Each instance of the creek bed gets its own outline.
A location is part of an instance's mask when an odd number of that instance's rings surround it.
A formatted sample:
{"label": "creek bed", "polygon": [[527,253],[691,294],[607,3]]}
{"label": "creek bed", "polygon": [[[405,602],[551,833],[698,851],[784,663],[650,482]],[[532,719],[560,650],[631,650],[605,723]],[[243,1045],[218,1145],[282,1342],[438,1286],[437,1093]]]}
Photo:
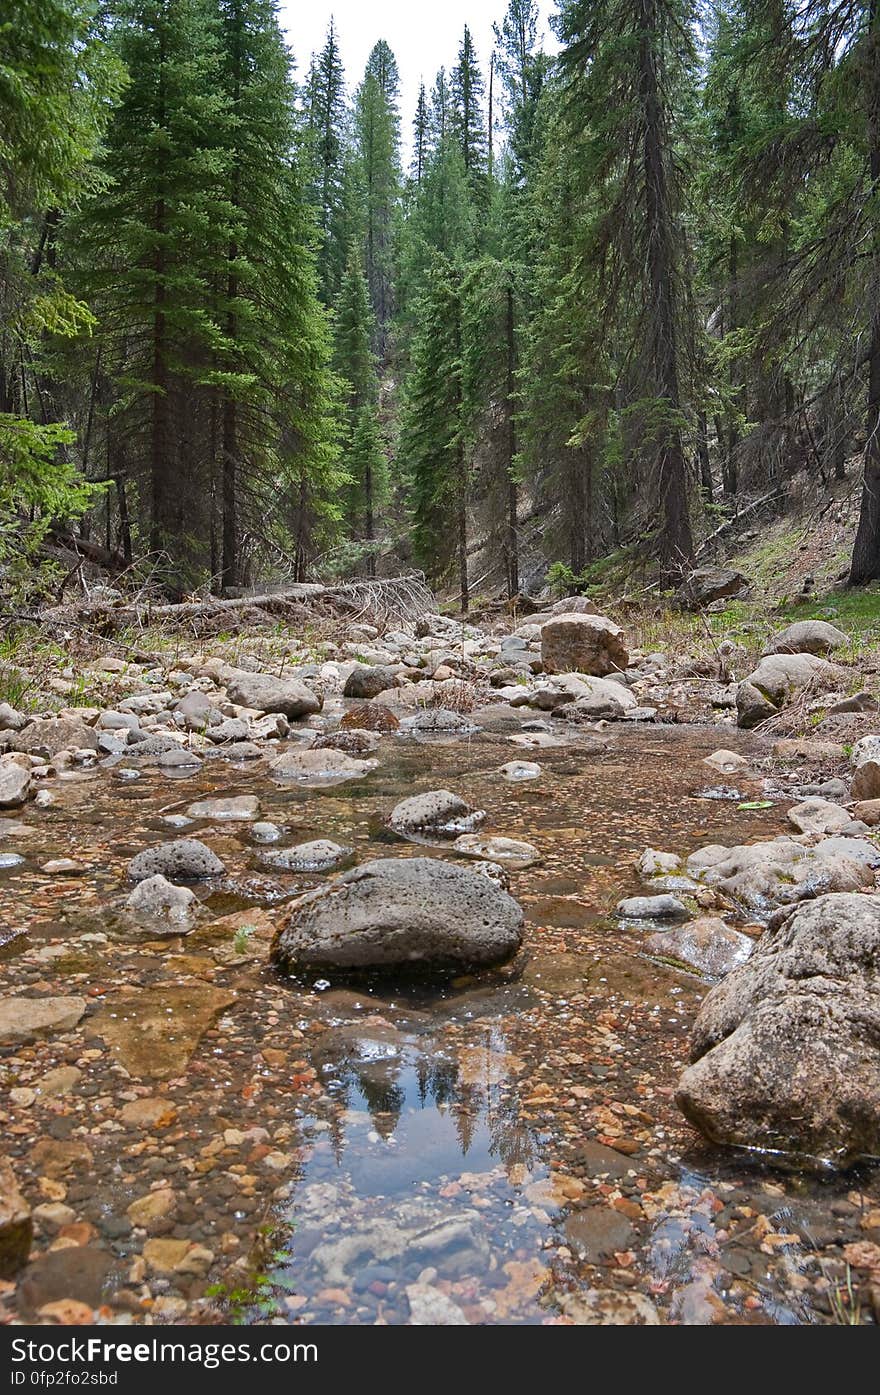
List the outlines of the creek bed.
{"label": "creek bed", "polygon": [[[276,784],[262,762],[212,761],[182,780],[148,769],[132,782],[102,768],[53,782],[54,805],[25,810],[1,845],[26,859],[0,873],[4,911],[0,937],[3,991],[84,995],[89,1005],[78,1029],[0,1053],[5,1147],[32,1207],[43,1207],[38,1250],[56,1246],[2,1294],[11,1311],[28,1317],[61,1295],[149,1321],[557,1323],[561,1322],[800,1323],[847,1321],[842,1245],[876,1237],[862,1223],[879,1205],[875,1173],[822,1177],[774,1171],[701,1142],[676,1110],[672,1094],[687,1053],[687,1033],[707,985],[697,977],[644,955],[645,928],[623,926],[609,914],[619,898],[639,890],[633,862],[646,845],[683,855],[708,842],[739,843],[784,831],[780,808],[739,810],[761,792],[754,774],[738,781],[740,799],[706,797],[716,780],[701,760],[721,743],[718,728],[614,726],[602,750],[591,735],[561,727],[566,744],[534,752],[515,749],[502,733],[418,744],[384,737],[368,778],[322,791]],[[148,843],[180,835],[166,820],[205,796],[258,794],[263,817],[286,828],[282,846],[322,836],[355,846],[359,858],[425,854],[425,847],[398,841],[383,825],[391,806],[406,795],[443,786],[487,812],[486,831],[534,842],[542,862],[511,874],[511,889],[527,912],[526,942],[512,966],[436,986],[284,980],[267,964],[267,940],[285,898],[322,881],[265,867],[244,823],[187,826],[221,855],[229,875],[200,892],[208,913],[191,937],[136,934],[117,911],[127,860]],[[509,784],[497,770],[516,755],[541,763],[541,778]],[[127,1209],[152,1190],[163,1196],[145,1231]],[[52,857],[73,857],[85,870],[73,877],[46,876],[39,865]],[[39,1082],[60,1066],[80,1072],[68,1089],[50,1094]],[[761,738],[724,729],[723,744],[760,756]]]}

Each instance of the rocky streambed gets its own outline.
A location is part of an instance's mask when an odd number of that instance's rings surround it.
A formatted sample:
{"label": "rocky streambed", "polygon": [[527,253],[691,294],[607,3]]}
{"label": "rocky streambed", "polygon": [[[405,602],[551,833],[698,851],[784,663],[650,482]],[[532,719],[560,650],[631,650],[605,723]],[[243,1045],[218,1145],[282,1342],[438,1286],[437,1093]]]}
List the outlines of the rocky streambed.
{"label": "rocky streambed", "polygon": [[[705,1078],[714,1054],[746,1020],[750,1077],[768,1067],[791,1025],[785,966],[842,934],[821,912],[834,895],[874,907],[873,810],[852,808],[827,750],[801,745],[782,768],[762,735],[737,729],[733,696],[715,709],[724,725],[663,725],[660,660],[637,657],[624,684],[617,636],[562,655],[563,678],[541,671],[540,638],[453,632],[431,618],[398,636],[355,635],[321,666],[302,664],[287,678],[203,659],[168,670],[114,669],[112,701],[38,724],[0,713],[10,750],[1,837],[0,1294],[9,1321],[368,1323],[794,1323],[874,1321],[880,1253],[880,1185],[864,1157],[778,1157],[754,1129],[791,1127],[745,1099],[735,1119],[709,1114],[722,1086]],[[856,1060],[851,1021],[865,1018],[877,957],[869,923],[839,950],[850,973],[853,941],[869,988],[819,1005],[834,1018],[830,1057]],[[353,964],[338,949],[367,930],[387,958]],[[802,930],[772,918],[802,899],[819,910]],[[438,923],[460,948],[434,963]],[[798,1000],[791,1021],[815,1024],[816,1001]],[[754,1023],[754,1003],[775,995],[775,1018]],[[571,625],[551,629],[554,645],[571,645]],[[755,964],[757,990],[735,984]]]}

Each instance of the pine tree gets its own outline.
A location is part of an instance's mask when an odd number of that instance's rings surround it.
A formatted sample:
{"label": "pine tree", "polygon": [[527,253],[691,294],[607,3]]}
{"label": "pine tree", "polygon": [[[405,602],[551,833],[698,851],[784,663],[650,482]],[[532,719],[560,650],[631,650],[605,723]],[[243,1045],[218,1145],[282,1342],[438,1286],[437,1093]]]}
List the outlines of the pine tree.
{"label": "pine tree", "polygon": [[465,26],[456,65],[452,72],[450,82],[452,129],[459,146],[471,193],[478,207],[485,208],[488,198],[487,175],[487,126],[482,107],[485,89],[470,29]]}
{"label": "pine tree", "polygon": [[30,585],[33,552],[53,520],[81,516],[94,492],[83,484],[70,449],[75,437],[65,421],[61,391],[49,375],[47,359],[51,345],[87,336],[94,324],[87,306],[71,294],[58,259],[58,240],[64,217],[97,183],[93,157],[124,74],[107,46],[93,6],[83,0],[22,0],[5,13],[0,28],[0,232],[5,247],[0,264],[0,560],[8,578],[17,566],[23,585]]}
{"label": "pine tree", "polygon": [[401,426],[400,459],[408,477],[412,516],[412,536],[415,556],[434,580],[442,580],[457,568],[461,610],[467,611],[469,598],[468,531],[469,473],[466,454],[466,430],[463,367],[461,274],[447,258],[437,257],[433,263],[419,307],[418,330],[412,349],[412,368],[408,379]]}
{"label": "pine tree", "polygon": [[213,293],[227,278],[226,258],[235,216],[229,200],[229,112],[224,90],[218,19],[208,0],[121,0],[114,29],[115,44],[131,78],[110,125],[102,168],[109,186],[90,202],[75,233],[83,248],[87,284],[100,317],[104,357],[120,396],[113,413],[109,449],[114,474],[133,478],[151,551],[168,559],[168,583],[186,587],[202,563],[195,537],[204,518],[210,465],[197,443],[207,433],[208,387],[224,336]]}
{"label": "pine tree", "polygon": [[685,261],[680,218],[682,193],[674,151],[676,114],[693,67],[693,16],[686,0],[564,0],[559,19],[569,136],[582,129],[588,133],[588,153],[598,193],[599,217],[590,256],[596,263],[606,260],[605,291],[609,327],[619,336],[629,336],[632,352],[639,354],[638,373],[630,390],[640,446],[651,467],[660,523],[656,543],[667,573],[690,562],[694,552],[689,503],[689,477],[685,449],[686,420],[682,387],[685,369],[683,347],[688,335],[681,324],[686,302],[682,290]]}
{"label": "pine tree", "polygon": [[398,203],[400,192],[398,90],[397,67],[388,45],[381,40],[372,51],[356,98],[355,127],[359,182],[361,189],[364,262],[375,322],[375,348],[381,358],[386,353],[388,330],[394,309],[395,246]]}
{"label": "pine tree", "polygon": [[[361,537],[369,544],[375,540],[376,507],[384,500],[387,477],[384,449],[377,418],[379,388],[376,360],[371,347],[374,336],[374,323],[365,276],[357,253],[352,250],[339,301],[336,326],[336,364],[346,392],[346,420],[343,446],[347,470],[351,480],[348,492],[349,531],[354,538]],[[368,574],[375,574],[375,557],[371,551],[367,559]]]}
{"label": "pine tree", "polygon": [[429,114],[427,98],[425,87],[423,82],[420,87],[415,116],[413,120],[413,153],[410,172],[412,180],[417,189],[421,184],[428,155],[429,129]]}
{"label": "pine tree", "polygon": [[322,51],[312,61],[304,93],[304,105],[312,174],[312,196],[316,206],[320,236],[318,268],[322,301],[327,306],[332,306],[338,293],[346,262],[350,230],[348,205],[350,196],[346,168],[347,124],[345,77],[334,23],[332,19]]}

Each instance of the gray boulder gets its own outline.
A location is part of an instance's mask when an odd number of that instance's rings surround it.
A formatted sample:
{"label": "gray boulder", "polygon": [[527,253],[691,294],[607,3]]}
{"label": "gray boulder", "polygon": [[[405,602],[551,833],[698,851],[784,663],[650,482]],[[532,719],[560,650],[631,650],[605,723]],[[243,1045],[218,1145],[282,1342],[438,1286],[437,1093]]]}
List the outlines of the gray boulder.
{"label": "gray boulder", "polygon": [[341,876],[328,887],[294,902],[272,947],[277,962],[288,971],[323,969],[450,969],[497,964],[506,961],[520,948],[524,912],[517,902],[485,876],[446,861],[425,858],[375,860]]}
{"label": "gray boulder", "polygon": [[52,759],[62,750],[83,749],[97,750],[97,733],[80,718],[70,716],[34,720],[15,734],[11,744],[13,750],[39,755]]}
{"label": "gray boulder", "polygon": [[[831,834],[851,831],[854,822],[853,815],[840,805],[820,797],[810,797],[786,811],[788,820],[799,833]],[[867,831],[864,825],[856,824],[857,830],[861,832]]]}
{"label": "gray boulder", "polygon": [[811,847],[786,836],[769,841],[731,847],[711,845],[691,855],[686,862],[686,873],[700,884],[720,890],[757,915],[767,915],[778,908],[828,892],[856,890],[874,886],[875,869],[880,863],[880,851],[865,839],[840,836],[825,838]]}
{"label": "gray boulder", "polygon": [[128,867],[128,878],[132,881],[141,881],[159,874],[173,881],[191,881],[200,880],[224,874],[225,867],[221,860],[203,843],[194,839],[178,839],[147,848],[133,858]]}
{"label": "gray boulder", "polygon": [[637,699],[625,684],[609,678],[603,678],[571,672],[565,672],[552,677],[532,690],[523,690],[522,698],[516,700],[517,705],[530,705],[544,711],[557,712],[564,710],[562,715],[592,719],[604,717],[618,718],[637,707]]}
{"label": "gray boulder", "polygon": [[387,665],[361,666],[354,669],[347,679],[342,695],[347,698],[364,699],[374,698],[381,692],[394,687],[397,674],[401,671],[398,667]]}
{"label": "gray boulder", "polygon": [[167,922],[173,926],[186,927],[198,909],[197,897],[188,887],[176,886],[159,873],[142,880],[126,899],[126,908],[136,915]]}
{"label": "gray boulder", "polygon": [[854,770],[851,786],[851,796],[853,800],[860,801],[870,800],[880,797],[880,736],[869,735],[856,742],[852,752],[852,762]]}
{"label": "gray boulder", "polygon": [[398,803],[389,816],[389,827],[402,836],[448,837],[453,838],[460,834],[472,831],[482,825],[486,816],[484,811],[473,810],[465,801],[451,791],[440,789],[412,796]]}
{"label": "gray boulder", "polygon": [[337,844],[331,840],[318,839],[275,852],[264,853],[261,859],[265,864],[284,871],[300,873],[325,873],[339,870],[352,861],[355,851],[351,846]]}
{"label": "gray boulder", "polygon": [[271,763],[270,769],[275,779],[296,780],[306,785],[316,785],[340,783],[353,779],[362,778],[376,766],[377,761],[357,759],[333,748],[308,748],[286,752]]}
{"label": "gray boulder", "polygon": [[680,1079],[676,1100],[686,1117],[714,1142],[761,1150],[762,1156],[789,1155],[842,1165],[880,1153],[880,899],[856,894],[830,894],[777,918],[757,944],[749,961],[731,973],[707,995],[692,1033],[691,1063]]}
{"label": "gray boulder", "polygon": [[625,670],[629,665],[629,658],[620,627],[605,616],[570,612],[554,616],[541,627],[541,657],[545,671],[550,674],[578,672],[598,677]]}
{"label": "gray boulder", "polygon": [[245,707],[267,712],[279,712],[291,720],[320,712],[323,700],[302,681],[289,677],[279,677],[265,673],[253,673],[245,671],[234,671],[226,680],[226,690],[231,701]]}
{"label": "gray boulder", "polygon": [[0,759],[0,809],[7,809],[19,807],[26,803],[31,792],[33,783],[31,772],[14,759]]}
{"label": "gray boulder", "polygon": [[676,604],[682,609],[697,610],[718,600],[735,598],[746,594],[750,586],[750,581],[744,574],[734,569],[714,566],[696,568],[685,580],[675,594]]}
{"label": "gray boulder", "polygon": [[29,724],[31,719],[15,709],[8,702],[1,702],[0,707],[0,731],[19,731]]}
{"label": "gray boulder", "polygon": [[807,620],[791,624],[773,636],[764,648],[763,655],[806,653],[821,656],[826,655],[847,644],[848,638],[844,633],[829,623],[819,620]]}
{"label": "gray boulder", "polygon": [[792,697],[809,684],[827,691],[833,687],[839,675],[838,670],[826,660],[810,654],[774,654],[762,659],[755,670],[739,683],[736,694],[738,725],[743,728],[750,728],[780,711]]}

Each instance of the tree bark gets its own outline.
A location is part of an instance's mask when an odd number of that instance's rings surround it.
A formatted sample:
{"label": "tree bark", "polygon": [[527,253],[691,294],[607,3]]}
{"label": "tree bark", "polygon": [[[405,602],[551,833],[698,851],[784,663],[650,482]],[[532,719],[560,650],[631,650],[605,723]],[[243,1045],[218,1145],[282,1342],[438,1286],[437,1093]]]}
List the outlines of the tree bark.
{"label": "tree bark", "polygon": [[650,344],[654,379],[667,421],[663,424],[658,455],[658,491],[662,520],[660,554],[665,570],[691,562],[694,552],[687,493],[687,473],[680,423],[681,402],[679,389],[673,212],[670,189],[665,125],[658,70],[659,30],[656,0],[639,0],[641,15],[641,35],[639,49],[639,81],[643,120],[642,151],[645,181],[648,289],[650,310]]}
{"label": "tree bark", "polygon": [[514,405],[516,360],[515,349],[514,296],[512,285],[508,285],[506,292],[506,319],[507,375],[506,381],[508,508],[506,551],[506,569],[508,598],[513,599],[519,592],[518,538],[518,491],[515,473],[515,460],[517,448],[516,418]]}
{"label": "tree bark", "polygon": [[[853,548],[849,579],[852,586],[880,578],[880,306],[876,293],[880,277],[880,232],[875,231],[873,253],[873,276],[874,294],[868,299],[871,315],[868,372],[867,435],[864,455],[863,483],[859,521]],[[866,81],[866,106],[871,185],[875,196],[880,182],[880,2],[871,0]]]}

